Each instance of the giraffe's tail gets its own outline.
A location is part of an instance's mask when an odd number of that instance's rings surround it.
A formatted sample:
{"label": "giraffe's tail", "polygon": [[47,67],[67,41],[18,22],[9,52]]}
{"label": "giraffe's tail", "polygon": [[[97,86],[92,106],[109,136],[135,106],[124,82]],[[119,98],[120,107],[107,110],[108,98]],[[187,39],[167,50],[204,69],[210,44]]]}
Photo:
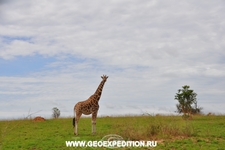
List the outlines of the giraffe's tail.
{"label": "giraffe's tail", "polygon": [[76,114],[74,109],[74,117],[72,122],[73,126],[74,128],[75,126],[75,118]]}
{"label": "giraffe's tail", "polygon": [[75,116],[73,119],[73,127],[75,127]]}

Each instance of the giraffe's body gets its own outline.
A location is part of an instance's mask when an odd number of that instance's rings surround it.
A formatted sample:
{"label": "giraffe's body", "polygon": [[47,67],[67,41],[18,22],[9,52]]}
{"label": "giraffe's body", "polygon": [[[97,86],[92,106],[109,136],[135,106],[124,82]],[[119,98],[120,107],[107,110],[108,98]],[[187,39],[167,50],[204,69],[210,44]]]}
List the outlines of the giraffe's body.
{"label": "giraffe's body", "polygon": [[104,84],[106,81],[108,77],[109,76],[104,75],[100,77],[102,78],[102,80],[94,94],[90,96],[87,100],[79,102],[74,106],[74,115],[73,124],[75,128],[74,129],[74,134],[76,135],[79,133],[77,132],[78,126],[78,122],[82,114],[88,115],[92,114],[92,133],[95,134],[96,132],[96,119],[99,107],[98,103],[99,99],[100,99]]}

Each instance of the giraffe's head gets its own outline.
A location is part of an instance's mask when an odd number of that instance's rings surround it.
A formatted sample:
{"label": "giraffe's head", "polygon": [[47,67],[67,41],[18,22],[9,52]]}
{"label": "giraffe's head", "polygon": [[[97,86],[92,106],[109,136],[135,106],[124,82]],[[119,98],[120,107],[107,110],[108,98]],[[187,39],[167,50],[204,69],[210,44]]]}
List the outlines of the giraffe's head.
{"label": "giraffe's head", "polygon": [[108,76],[104,75],[100,77],[105,81],[107,80]]}

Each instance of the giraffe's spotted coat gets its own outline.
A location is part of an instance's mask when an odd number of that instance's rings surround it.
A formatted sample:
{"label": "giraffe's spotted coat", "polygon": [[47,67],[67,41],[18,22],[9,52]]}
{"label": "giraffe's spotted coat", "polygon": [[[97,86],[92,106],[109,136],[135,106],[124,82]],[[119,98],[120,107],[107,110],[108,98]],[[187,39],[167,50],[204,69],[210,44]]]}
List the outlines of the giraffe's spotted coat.
{"label": "giraffe's spotted coat", "polygon": [[99,107],[98,101],[99,101],[101,96],[104,85],[108,77],[109,76],[104,75],[100,77],[102,78],[102,80],[94,94],[90,96],[87,100],[79,102],[74,106],[75,117],[74,122],[75,127],[74,130],[74,134],[78,134],[77,130],[78,128],[78,122],[82,114],[88,115],[92,114],[92,133],[94,134],[96,131],[95,124],[96,126],[96,119]]}

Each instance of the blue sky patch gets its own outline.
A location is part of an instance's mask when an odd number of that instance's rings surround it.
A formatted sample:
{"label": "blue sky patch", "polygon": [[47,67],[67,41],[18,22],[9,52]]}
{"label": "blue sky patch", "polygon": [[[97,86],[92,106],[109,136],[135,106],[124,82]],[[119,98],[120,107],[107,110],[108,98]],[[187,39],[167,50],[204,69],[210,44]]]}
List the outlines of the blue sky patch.
{"label": "blue sky patch", "polygon": [[41,70],[45,69],[45,66],[50,63],[55,61],[57,60],[53,57],[44,57],[40,55],[35,55],[33,56],[28,56],[24,57],[20,56],[21,57],[16,57],[16,58],[12,60],[8,60],[0,59],[0,67],[1,73],[0,71],[0,76],[21,76],[26,75],[33,72],[37,72]]}
{"label": "blue sky patch", "polygon": [[31,37],[21,36],[1,36],[3,43],[9,44],[13,41],[17,40],[22,41],[27,41],[31,42],[32,37],[31,39]]}

